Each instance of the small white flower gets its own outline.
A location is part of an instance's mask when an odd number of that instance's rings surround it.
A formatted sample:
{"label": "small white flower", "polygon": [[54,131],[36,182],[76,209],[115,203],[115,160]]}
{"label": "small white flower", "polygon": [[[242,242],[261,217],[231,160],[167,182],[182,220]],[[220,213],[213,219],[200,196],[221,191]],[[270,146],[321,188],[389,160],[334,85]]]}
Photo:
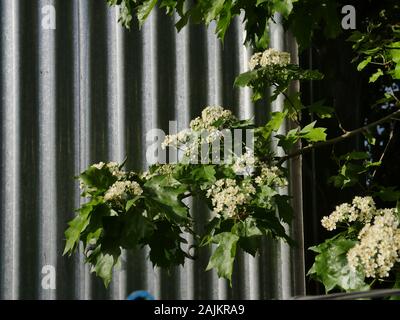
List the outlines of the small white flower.
{"label": "small white flower", "polygon": [[258,52],[258,53],[253,54],[249,61],[249,68],[250,70],[254,70],[256,67],[260,65],[260,61],[262,56],[262,52]]}
{"label": "small white flower", "polygon": [[254,156],[254,152],[250,148],[246,148],[246,152],[241,156],[240,157],[236,157],[232,166],[233,171],[238,175],[243,175],[248,176],[252,175],[253,171],[254,171],[254,167],[258,159]]}
{"label": "small white flower", "polygon": [[99,170],[100,170],[104,167],[105,163],[104,162],[100,162],[96,164],[94,164],[90,167],[93,167]]}
{"label": "small white flower", "polygon": [[399,257],[400,253],[400,235],[399,222],[395,214],[396,209],[382,209],[377,211],[375,216],[372,222],[365,225],[358,235],[360,242],[347,252],[347,258],[350,266],[353,270],[360,269],[365,273],[366,277],[381,278],[388,277],[390,271],[396,262],[400,261]]}
{"label": "small white flower", "polygon": [[207,191],[206,196],[211,199],[212,204],[214,213],[223,215],[229,218],[236,217],[243,211],[240,207],[250,202],[252,198],[252,196],[256,191],[254,187],[249,180],[243,181],[241,185],[237,185],[236,180],[227,178],[229,179],[223,179],[217,180],[211,188]]}
{"label": "small white flower", "polygon": [[288,65],[289,63],[290,65],[290,54],[287,52],[282,52],[272,48],[268,49],[263,52],[260,52],[256,53],[250,58],[249,65],[250,70],[252,70],[258,67],[277,66],[283,67]]}
{"label": "small white flower", "polygon": [[[227,110],[220,106],[207,106],[202,112],[200,117],[196,118],[190,122],[190,128],[195,131],[200,131],[204,129],[209,130],[213,129],[217,129],[223,125],[231,121],[236,119],[236,118],[231,111]],[[218,126],[214,125],[218,122],[222,123]]]}
{"label": "small white flower", "polygon": [[279,168],[275,166],[269,167],[264,163],[262,163],[261,166],[261,171],[260,175],[255,178],[255,183],[259,185],[265,185],[279,187],[283,187],[287,186],[288,182]]}
{"label": "small white flower", "polygon": [[143,192],[142,188],[140,186],[137,182],[133,181],[117,181],[108,189],[104,196],[104,200],[107,201],[118,201],[123,199],[129,194],[138,196],[142,194]]}
{"label": "small white flower", "polygon": [[352,204],[346,203],[336,206],[336,209],[328,216],[323,218],[321,221],[323,227],[330,231],[336,229],[337,223],[344,222],[350,222],[359,221],[365,223],[369,223],[374,216],[380,214],[380,210],[376,211],[375,203],[372,197],[361,197],[357,196],[353,199]]}
{"label": "small white flower", "polygon": [[120,166],[117,162],[108,162],[106,166],[112,174],[113,176],[117,177],[118,180],[121,180],[126,177],[126,172],[119,169],[119,165]]}

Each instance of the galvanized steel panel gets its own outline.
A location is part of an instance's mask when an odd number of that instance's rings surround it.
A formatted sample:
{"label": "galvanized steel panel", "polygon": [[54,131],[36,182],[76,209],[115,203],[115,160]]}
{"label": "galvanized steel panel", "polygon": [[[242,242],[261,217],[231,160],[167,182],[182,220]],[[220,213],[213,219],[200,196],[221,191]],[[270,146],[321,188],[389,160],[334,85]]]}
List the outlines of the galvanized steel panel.
{"label": "galvanized steel panel", "polygon": [[[193,26],[185,28],[178,34],[174,27],[174,19],[159,11],[153,13],[140,31],[134,25],[131,31],[124,30],[117,22],[117,11],[108,7],[103,0],[0,0],[0,47],[1,159],[0,181],[1,185],[0,230],[0,299],[123,299],[133,290],[146,289],[158,298],[173,299],[234,299],[286,298],[304,291],[302,252],[291,252],[295,258],[291,260],[289,248],[281,244],[266,244],[261,256],[255,258],[239,253],[232,290],[225,280],[219,280],[214,272],[204,272],[208,257],[205,253],[195,261],[187,261],[184,268],[178,268],[170,275],[161,270],[155,270],[147,260],[145,250],[123,255],[122,271],[116,271],[111,287],[106,290],[100,280],[90,274],[82,256],[62,257],[66,224],[74,215],[74,209],[80,205],[79,188],[73,177],[94,162],[111,160],[120,161],[128,155],[127,167],[131,169],[145,169],[146,131],[155,128],[168,129],[168,120],[177,120],[179,129],[187,127],[190,121],[206,105],[220,104],[230,108],[243,118],[268,111],[268,106],[256,106],[259,110],[250,102],[250,91],[246,89],[233,89],[234,77],[246,70],[250,53],[243,45],[244,35],[240,20],[235,21],[226,36],[223,46],[214,34],[213,27]],[[56,275],[56,289],[44,289],[42,285],[42,268],[47,265],[54,266]],[[285,50],[289,38],[285,37],[281,27],[277,24],[271,31],[272,46]],[[56,9],[56,29],[46,29],[43,24],[46,13],[43,8],[49,5]],[[205,219],[209,211],[201,204],[194,201],[190,204],[193,216]],[[297,212],[297,238],[301,240],[301,200]],[[271,106],[276,109],[282,108],[281,101]],[[302,187],[297,182],[296,193]]]}

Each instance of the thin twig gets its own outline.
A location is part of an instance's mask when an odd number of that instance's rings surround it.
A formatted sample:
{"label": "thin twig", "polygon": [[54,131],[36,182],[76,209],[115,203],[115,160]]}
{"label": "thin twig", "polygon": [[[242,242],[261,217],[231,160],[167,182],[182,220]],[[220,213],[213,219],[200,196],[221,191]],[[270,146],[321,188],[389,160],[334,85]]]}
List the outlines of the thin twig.
{"label": "thin twig", "polygon": [[[394,135],[395,124],[391,123],[394,125],[392,125],[388,141],[384,149],[378,162],[382,162],[390,144]],[[377,167],[374,171],[372,175],[372,179],[374,178],[379,167]]]}
{"label": "thin twig", "polygon": [[348,132],[345,128],[344,130],[344,128],[338,114],[337,113],[336,111],[335,113],[335,117],[338,123],[338,125],[341,130],[344,134]]}
{"label": "thin twig", "polygon": [[[292,106],[295,111],[296,109],[296,108],[291,100],[287,94],[283,91],[281,92],[284,96],[289,102],[291,106]],[[293,120],[295,121],[295,123],[300,127],[301,125],[297,118]],[[296,113],[297,114],[298,114],[297,110]]]}
{"label": "thin twig", "polygon": [[317,148],[335,144],[343,141],[358,134],[362,133],[375,126],[388,121],[397,116],[400,116],[400,110],[397,110],[389,115],[382,118],[376,121],[352,131],[349,131],[335,138],[326,141],[318,142],[309,145],[285,156],[280,158],[277,164],[278,166],[282,164],[289,159],[302,155],[312,150]]}

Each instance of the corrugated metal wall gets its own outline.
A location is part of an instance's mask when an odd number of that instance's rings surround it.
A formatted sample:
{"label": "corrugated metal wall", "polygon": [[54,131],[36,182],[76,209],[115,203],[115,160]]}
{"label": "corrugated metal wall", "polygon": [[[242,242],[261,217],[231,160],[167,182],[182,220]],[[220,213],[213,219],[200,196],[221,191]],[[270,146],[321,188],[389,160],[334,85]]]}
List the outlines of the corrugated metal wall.
{"label": "corrugated metal wall", "polygon": [[[254,107],[250,102],[250,91],[233,89],[234,77],[246,69],[249,54],[243,46],[243,33],[239,20],[233,24],[222,46],[210,27],[191,26],[176,34],[173,19],[160,12],[154,12],[140,32],[135,25],[131,31],[126,31],[116,23],[118,13],[99,0],[0,0],[0,46],[1,160],[0,181],[1,185],[0,230],[0,299],[124,299],[132,290],[147,289],[158,298],[192,299],[197,298],[221,299],[228,298],[250,299],[269,298],[284,298],[303,292],[302,251],[291,251],[280,244],[266,244],[264,253],[255,259],[242,255],[238,258],[232,289],[212,272],[204,272],[208,256],[202,256],[169,275],[162,271],[153,269],[146,259],[146,251],[131,253],[124,257],[121,271],[116,271],[111,287],[106,291],[100,280],[89,274],[80,255],[70,258],[62,257],[66,224],[74,215],[74,208],[79,207],[79,188],[73,177],[93,162],[111,160],[120,161],[128,155],[128,169],[139,169],[145,167],[145,133],[152,128],[168,129],[168,121],[176,119],[180,130],[208,104],[220,104],[231,108],[244,119],[254,114]],[[54,266],[56,273],[56,289],[42,289],[42,268],[46,265]],[[282,29],[279,25],[272,28],[272,45],[281,48],[286,47]],[[49,12],[47,5],[55,6],[56,29],[47,29]],[[197,203],[192,203],[194,216],[206,216],[206,209]],[[256,114],[266,113],[266,106],[257,106]],[[301,201],[297,217],[301,226]]]}

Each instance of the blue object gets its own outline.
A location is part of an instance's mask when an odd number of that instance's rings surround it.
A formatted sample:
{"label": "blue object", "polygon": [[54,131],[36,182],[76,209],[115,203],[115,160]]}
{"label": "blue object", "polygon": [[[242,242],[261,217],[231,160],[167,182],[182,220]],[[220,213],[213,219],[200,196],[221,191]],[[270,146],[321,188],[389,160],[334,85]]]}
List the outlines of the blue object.
{"label": "blue object", "polygon": [[155,299],[151,294],[146,291],[142,290],[138,291],[135,291],[130,294],[127,298],[127,300],[155,300]]}

